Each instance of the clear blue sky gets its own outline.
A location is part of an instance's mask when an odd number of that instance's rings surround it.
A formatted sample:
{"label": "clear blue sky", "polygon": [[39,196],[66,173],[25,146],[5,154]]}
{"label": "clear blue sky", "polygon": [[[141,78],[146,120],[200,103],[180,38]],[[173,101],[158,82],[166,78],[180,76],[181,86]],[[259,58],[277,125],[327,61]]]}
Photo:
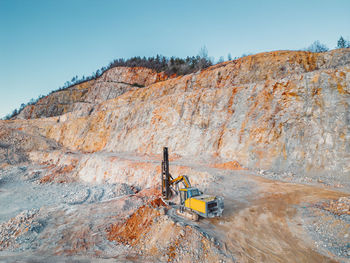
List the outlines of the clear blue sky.
{"label": "clear blue sky", "polygon": [[340,35],[350,40],[350,0],[316,0],[290,1],[276,0],[246,1],[222,0],[218,1],[206,0],[147,0],[139,1],[95,0],[0,0],[0,117],[4,116],[20,105],[56,89],[74,76],[90,75],[93,71],[106,65],[114,58],[137,56],[153,56],[157,54],[180,56],[196,55],[202,46],[207,46],[209,55],[217,59],[230,53],[233,57],[248,53],[285,49],[301,49],[307,47],[315,40],[319,40],[330,48],[334,48]]}

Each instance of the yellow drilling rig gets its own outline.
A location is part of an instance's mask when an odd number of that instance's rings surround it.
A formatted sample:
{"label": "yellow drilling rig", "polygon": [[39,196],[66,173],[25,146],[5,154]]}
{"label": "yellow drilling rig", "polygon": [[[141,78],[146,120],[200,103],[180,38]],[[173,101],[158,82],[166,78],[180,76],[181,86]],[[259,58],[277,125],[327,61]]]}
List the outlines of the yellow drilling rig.
{"label": "yellow drilling rig", "polygon": [[[168,148],[164,146],[163,151],[162,172],[161,176],[162,188],[162,196],[168,201],[174,194],[174,193],[180,196],[180,201],[179,208],[175,211],[180,215],[189,219],[197,221],[200,216],[207,218],[221,216],[224,208],[224,204],[223,197],[204,195],[198,188],[192,187],[188,178],[186,175],[182,175],[175,178],[173,178],[169,172]],[[183,184],[184,188],[179,188],[180,181]]]}

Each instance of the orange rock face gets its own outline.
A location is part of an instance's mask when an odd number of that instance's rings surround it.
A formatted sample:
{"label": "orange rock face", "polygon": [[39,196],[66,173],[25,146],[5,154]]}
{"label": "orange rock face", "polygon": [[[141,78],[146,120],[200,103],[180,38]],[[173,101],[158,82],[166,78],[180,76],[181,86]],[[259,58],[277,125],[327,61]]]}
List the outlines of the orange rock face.
{"label": "orange rock face", "polygon": [[154,209],[149,207],[144,206],[141,207],[124,222],[120,224],[113,225],[109,228],[107,232],[108,234],[108,238],[110,241],[114,240],[120,243],[130,245],[135,245],[146,231],[147,233],[153,222],[153,218],[158,215],[160,215],[158,211]]}
{"label": "orange rock face", "polygon": [[231,170],[240,170],[245,169],[236,161],[230,161],[232,162],[221,163],[217,163],[212,165],[212,167],[217,168]]}
{"label": "orange rock face", "polygon": [[55,92],[39,100],[37,104],[28,106],[15,118],[24,119],[28,119],[57,116],[74,111],[79,114],[87,114],[93,110],[93,106],[103,101],[117,97],[126,92],[140,87],[144,87],[160,81],[168,80],[168,76],[164,73],[158,73],[150,69],[144,68],[135,68],[119,67],[110,69],[98,79],[84,82],[73,86],[67,89]]}
{"label": "orange rock face", "polygon": [[280,51],[263,53],[216,65],[200,72],[169,79],[163,74],[140,68],[116,68],[109,71],[95,81],[84,83],[65,91],[54,93],[43,99],[37,104],[22,114],[23,118],[42,117],[39,109],[45,105],[59,105],[54,102],[64,101],[57,111],[60,116],[28,121],[15,120],[7,124],[15,127],[20,127],[27,133],[40,135],[55,141],[68,149],[88,153],[104,151],[109,152],[130,152],[155,155],[160,154],[163,146],[168,146],[172,153],[185,158],[190,157],[198,159],[219,158],[221,163],[238,162],[242,167],[269,169],[280,171],[292,171],[298,173],[329,173],[342,176],[350,173],[349,115],[350,93],[350,49],[343,49],[322,53],[313,53],[298,51]]}

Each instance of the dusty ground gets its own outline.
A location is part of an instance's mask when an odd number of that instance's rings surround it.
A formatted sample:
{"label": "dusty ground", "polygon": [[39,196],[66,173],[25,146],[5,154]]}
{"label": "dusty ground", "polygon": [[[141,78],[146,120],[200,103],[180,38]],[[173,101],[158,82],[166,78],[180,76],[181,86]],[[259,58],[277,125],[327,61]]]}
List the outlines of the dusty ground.
{"label": "dusty ground", "polygon": [[[316,185],[299,184],[264,178],[263,173],[241,169],[237,166],[189,164],[176,159],[171,167],[178,166],[188,167],[199,174],[205,172],[211,179],[204,181],[194,180],[199,188],[209,194],[219,194],[225,197],[225,208],[223,217],[214,219],[202,219],[197,223],[181,219],[175,215],[173,209],[164,205],[159,199],[159,192],[156,187],[150,188],[118,183],[110,184],[104,183],[98,184],[84,183],[69,174],[70,168],[65,173],[47,165],[34,165],[8,166],[0,171],[0,262],[17,262],[21,260],[26,262],[88,262],[96,260],[110,262],[120,261],[139,262],[343,262],[350,261],[350,215],[346,212],[340,214],[329,208],[337,206],[336,199],[349,196],[349,188],[331,187],[320,183]],[[140,162],[140,156],[129,157],[129,162]],[[158,160],[150,157],[147,162],[157,164]],[[341,205],[342,210],[349,209]]]}

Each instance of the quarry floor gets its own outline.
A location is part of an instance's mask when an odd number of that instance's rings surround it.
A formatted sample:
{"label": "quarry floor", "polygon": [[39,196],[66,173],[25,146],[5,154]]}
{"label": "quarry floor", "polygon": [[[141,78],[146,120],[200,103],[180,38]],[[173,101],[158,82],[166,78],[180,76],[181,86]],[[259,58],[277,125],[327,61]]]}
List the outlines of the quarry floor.
{"label": "quarry floor", "polygon": [[195,185],[207,194],[220,195],[225,198],[225,209],[222,217],[194,222],[177,217],[172,208],[164,205],[159,199],[159,188],[137,189],[130,185],[124,184],[88,184],[78,180],[61,183],[40,181],[45,173],[45,166],[33,164],[6,167],[0,171],[0,262],[89,262],[93,261],[104,262],[288,262],[350,262],[350,214],[337,215],[324,209],[322,203],[350,196],[348,187],[336,188],[322,184],[314,185],[268,179],[263,173],[255,171],[215,168],[204,165],[192,165],[191,169],[204,171],[214,177],[205,185]]}

